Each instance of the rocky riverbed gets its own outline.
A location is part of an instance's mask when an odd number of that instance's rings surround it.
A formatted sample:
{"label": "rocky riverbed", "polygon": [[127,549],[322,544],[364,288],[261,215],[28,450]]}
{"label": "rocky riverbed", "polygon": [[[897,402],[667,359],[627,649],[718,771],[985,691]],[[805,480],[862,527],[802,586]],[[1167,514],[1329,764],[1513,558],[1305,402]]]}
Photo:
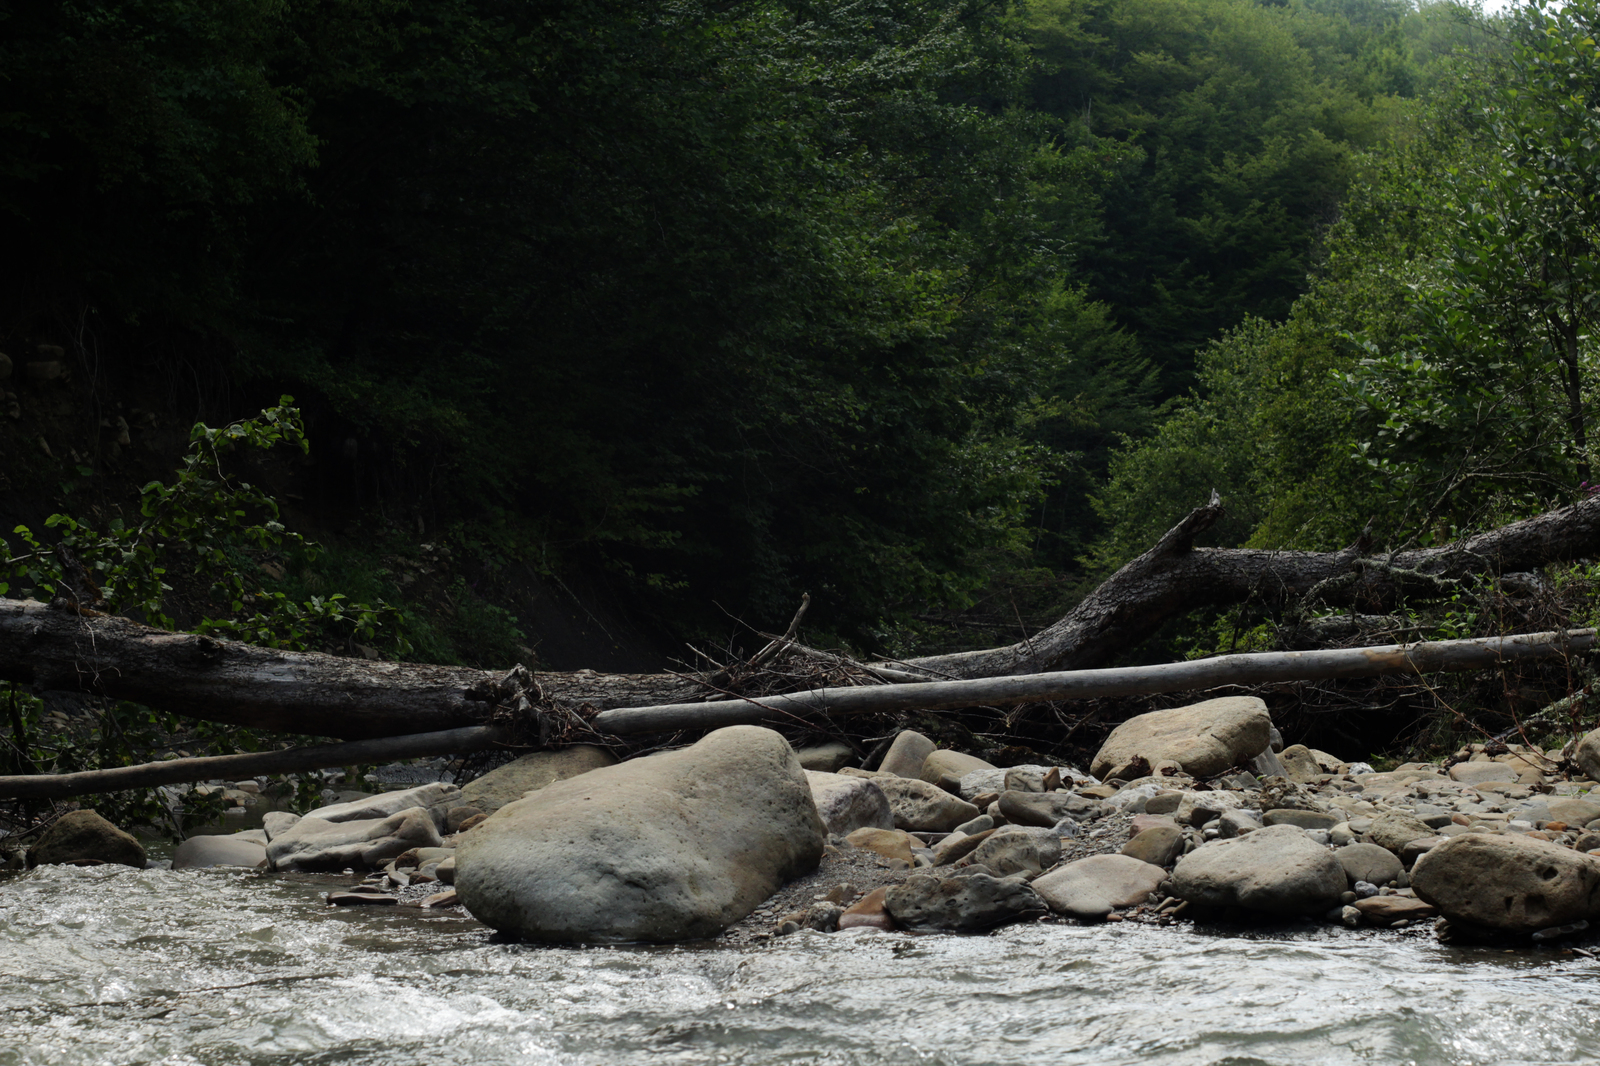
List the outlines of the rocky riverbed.
{"label": "rocky riverbed", "polygon": [[[270,813],[259,831],[189,839],[172,856],[174,870],[213,865],[350,872],[348,889],[325,894],[328,905],[458,907],[515,936],[559,942],[704,940],[748,946],[808,930],[825,934],[857,928],[983,932],[1020,922],[1267,923],[1307,919],[1353,929],[1425,930],[1442,938],[1509,938],[1511,943],[1583,943],[1600,912],[1600,797],[1582,762],[1595,737],[1566,755],[1514,746],[1463,749],[1447,764],[1406,764],[1383,773],[1299,746],[1273,751],[1271,723],[1260,700],[1234,697],[1139,717],[1114,731],[1087,771],[1056,765],[998,767],[903,732],[877,768],[849,767],[842,745],[794,753],[778,734],[752,726],[721,730],[689,749],[618,765],[597,748],[535,753],[460,788],[440,783],[350,799],[304,816]],[[136,842],[87,811],[70,815],[32,849],[31,862],[144,862]]]}

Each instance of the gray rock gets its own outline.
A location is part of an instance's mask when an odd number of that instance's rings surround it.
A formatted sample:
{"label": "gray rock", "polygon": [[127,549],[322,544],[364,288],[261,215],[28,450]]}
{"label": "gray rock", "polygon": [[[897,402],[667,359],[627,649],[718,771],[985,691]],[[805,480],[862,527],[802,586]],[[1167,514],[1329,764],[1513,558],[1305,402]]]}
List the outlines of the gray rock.
{"label": "gray rock", "polygon": [[93,810],[69,811],[48,828],[37,843],[28,849],[27,858],[29,866],[83,862],[100,862],[123,865],[143,869],[148,861],[144,849],[132,835],[120,829]]}
{"label": "gray rock", "polygon": [[1336,815],[1322,812],[1292,809],[1274,809],[1266,812],[1262,820],[1266,826],[1285,824],[1308,830],[1330,830],[1341,822],[1341,818]]}
{"label": "gray rock", "polygon": [[1036,879],[1033,883],[1034,889],[1054,912],[1082,920],[1100,920],[1113,910],[1143,903],[1168,876],[1162,867],[1125,855],[1099,855],[1077,860]]}
{"label": "gray rock", "polygon": [[1417,819],[1407,814],[1392,811],[1376,818],[1365,834],[1367,842],[1383,847],[1397,855],[1401,855],[1407,845],[1413,841],[1434,836],[1433,830]]}
{"label": "gray rock", "polygon": [[1215,820],[1219,838],[1229,839],[1253,832],[1263,827],[1263,823],[1249,812],[1237,809],[1222,812]]}
{"label": "gray rock", "polygon": [[990,763],[978,757],[948,749],[937,749],[929,754],[925,759],[919,774],[920,779],[933,784],[940,784],[945,777],[952,776],[958,780],[970,773],[982,770],[995,769]]}
{"label": "gray rock", "polygon": [[262,844],[239,836],[212,836],[190,837],[178,845],[173,854],[171,868],[175,870],[221,866],[256,868],[267,865],[266,847]]}
{"label": "gray rock", "polygon": [[884,898],[884,907],[897,923],[910,929],[937,929],[959,931],[984,930],[1009,922],[1046,913],[1046,904],[1028,883],[1020,877],[997,878],[979,869],[944,877],[929,873],[912,874],[905,882],[888,888]]}
{"label": "gray rock", "polygon": [[872,780],[850,776],[806,770],[806,776],[816,808],[828,834],[845,836],[857,829],[865,827],[894,829],[894,816],[887,798],[882,789]]}
{"label": "gray rock", "polygon": [[936,786],[920,780],[896,777],[880,777],[873,781],[886,795],[894,817],[894,827],[908,831],[949,832],[959,825],[979,816],[978,808]]}
{"label": "gray rock", "polygon": [[996,830],[963,860],[963,864],[987,866],[996,876],[1004,877],[1016,874],[1036,875],[1060,862],[1062,853],[1061,838],[1048,829],[1013,826],[1007,826]]}
{"label": "gray rock", "polygon": [[1150,768],[1164,760],[1176,760],[1189,775],[1209,778],[1247,761],[1268,748],[1271,724],[1264,702],[1254,697],[1224,697],[1189,706],[1148,713],[1128,720],[1111,732],[1092,762],[1090,772],[1103,780],[1144,776],[1134,768],[1141,763]]}
{"label": "gray rock", "polygon": [[1020,825],[1048,828],[1056,825],[1065,819],[1092,819],[1101,816],[1106,808],[1101,802],[1075,793],[1036,793],[1009,791],[1001,793],[997,803],[999,813],[1010,822]]}
{"label": "gray rock", "polygon": [[889,773],[902,778],[920,779],[921,769],[926,759],[937,748],[931,740],[916,731],[905,730],[897,735],[879,768],[880,772]]}
{"label": "gray rock", "polygon": [[1162,826],[1145,829],[1132,838],[1121,850],[1122,855],[1137,859],[1148,864],[1164,867],[1172,865],[1183,852],[1185,841],[1184,833],[1175,827]]}
{"label": "gray rock", "polygon": [[1384,885],[1399,878],[1404,871],[1400,860],[1387,849],[1373,843],[1352,843],[1335,850],[1334,856],[1344,870],[1352,887],[1358,882],[1367,882],[1377,885]]}
{"label": "gray rock", "polygon": [[1275,914],[1322,914],[1338,904],[1348,882],[1343,868],[1326,848],[1312,842],[1302,830],[1286,825],[1266,827],[1243,837],[1202,845],[1179,860],[1172,875],[1172,894],[1206,907],[1235,907]]}
{"label": "gray rock", "polygon": [[300,820],[300,816],[291,812],[277,811],[269,811],[263,817],[263,829],[269,841],[287,831]]}
{"label": "gray rock", "polygon": [[824,833],[806,777],[788,744],[777,732],[754,726],[735,726],[716,730],[691,747],[598,769],[551,785],[500,809],[462,839],[456,858],[455,884],[465,908],[490,927],[530,940],[557,943],[684,940],[713,936],[751,912],[787,881],[816,867],[823,853]]}
{"label": "gray rock", "polygon": [[599,768],[616,764],[616,759],[609,751],[595,746],[579,745],[563,749],[530,753],[486,773],[461,789],[460,803],[491,813],[533,791],[543,788],[556,781],[568,779]]}
{"label": "gray rock", "polygon": [[453,885],[455,876],[455,856],[440,861],[435,868],[435,875],[441,883]]}
{"label": "gray rock", "polygon": [[414,847],[437,847],[441,841],[433,814],[426,807],[413,807],[382,818],[358,819],[333,822],[307,815],[267,845],[268,864],[274,869],[288,871],[376,867]]}
{"label": "gray rock", "polygon": [[995,818],[986,813],[956,827],[952,832],[971,835],[995,828],[999,824]]}
{"label": "gray rock", "polygon": [[431,783],[408,790],[384,793],[320,808],[309,812],[306,817],[328,822],[367,821],[387,818],[397,813],[420,807],[429,810],[437,828],[443,828],[448,811],[452,807],[462,805],[463,791],[452,784]]}
{"label": "gray rock", "polygon": [[1418,860],[1411,874],[1411,884],[1419,898],[1437,907],[1447,919],[1512,932],[1529,932],[1590,918],[1600,914],[1600,860],[1531,837],[1472,833],[1443,840]]}
{"label": "gray rock", "polygon": [[831,742],[826,744],[799,749],[796,754],[803,769],[827,773],[836,773],[856,759],[856,752],[848,745],[841,742]]}

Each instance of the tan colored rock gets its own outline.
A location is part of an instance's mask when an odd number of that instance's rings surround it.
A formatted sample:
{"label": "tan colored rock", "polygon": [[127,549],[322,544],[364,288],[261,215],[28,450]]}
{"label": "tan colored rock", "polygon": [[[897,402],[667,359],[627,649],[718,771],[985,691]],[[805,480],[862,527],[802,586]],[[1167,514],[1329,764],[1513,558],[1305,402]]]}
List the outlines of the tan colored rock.
{"label": "tan colored rock", "polygon": [[921,780],[938,785],[946,776],[954,776],[957,780],[974,771],[998,769],[979,757],[947,749],[939,749],[930,753],[925,759],[919,775]]}
{"label": "tan colored rock", "polygon": [[976,806],[924,781],[908,778],[884,776],[873,781],[883,791],[893,812],[895,827],[912,832],[948,832],[982,813]]}
{"label": "tan colored rock", "polygon": [[1529,836],[1468,833],[1444,840],[1419,859],[1411,875],[1411,885],[1419,898],[1434,905],[1449,920],[1512,932],[1529,932],[1600,916],[1600,860]]}
{"label": "tan colored rock", "polygon": [[902,861],[909,867],[915,860],[911,850],[917,842],[907,833],[901,830],[864,827],[849,833],[845,838],[853,847],[872,852],[888,859]]}
{"label": "tan colored rock", "polygon": [[1516,783],[1520,774],[1520,770],[1504,764],[1491,761],[1472,761],[1456,764],[1450,768],[1449,775],[1451,779],[1462,783],[1476,786],[1492,783]]}
{"label": "tan colored rock", "polygon": [[1396,895],[1379,895],[1357,900],[1353,905],[1366,919],[1376,924],[1386,924],[1401,920],[1414,921],[1435,917],[1439,913],[1436,907],[1420,899]]}
{"label": "tan colored rock", "polygon": [[903,778],[920,779],[921,769],[926,759],[936,748],[935,744],[925,736],[913,730],[903,730],[896,737],[879,767],[880,772],[893,774]]}
{"label": "tan colored rock", "polygon": [[1138,859],[1148,864],[1164,867],[1171,866],[1183,852],[1185,840],[1182,831],[1174,826],[1158,826],[1144,829],[1131,839],[1121,850],[1122,855]]}
{"label": "tan colored rock", "polygon": [[490,814],[531,792],[596,769],[616,764],[616,758],[606,749],[588,745],[577,745],[569,748],[530,753],[490,771],[464,786],[461,791],[461,802]]}
{"label": "tan colored rock", "polygon": [[1268,748],[1272,726],[1264,701],[1254,697],[1225,697],[1183,707],[1153,712],[1132,718],[1113,730],[1091,764],[1090,773],[1102,779],[1143,777],[1148,769],[1167,759],[1178,762],[1188,774],[1198,777],[1210,777],[1251,759]]}
{"label": "tan colored rock", "polygon": [[1247,835],[1203,845],[1179,859],[1172,875],[1173,895],[1206,907],[1236,907],[1273,914],[1320,914],[1335,906],[1348,885],[1344,869],[1326,848],[1314,842],[1303,830],[1287,825],[1265,827]]}
{"label": "tan colored rock", "polygon": [[895,929],[896,925],[885,906],[887,887],[881,887],[873,890],[844,910],[838,920],[837,928],[841,931],[852,928],[875,928],[886,931]]}
{"label": "tan colored rock", "polygon": [[1033,887],[1053,912],[1083,920],[1100,920],[1114,910],[1143,903],[1168,875],[1163,868],[1127,855],[1097,855],[1075,861],[1034,880]]}
{"label": "tan colored rock", "polygon": [[94,810],[85,809],[68,812],[50,826],[35,845],[28,849],[27,860],[30,867],[38,865],[103,862],[143,869],[147,861],[144,849],[132,835],[118,828]]}
{"label": "tan colored rock", "polygon": [[1365,833],[1366,841],[1384,848],[1400,857],[1406,846],[1414,841],[1435,836],[1434,830],[1411,815],[1393,811],[1380,816]]}

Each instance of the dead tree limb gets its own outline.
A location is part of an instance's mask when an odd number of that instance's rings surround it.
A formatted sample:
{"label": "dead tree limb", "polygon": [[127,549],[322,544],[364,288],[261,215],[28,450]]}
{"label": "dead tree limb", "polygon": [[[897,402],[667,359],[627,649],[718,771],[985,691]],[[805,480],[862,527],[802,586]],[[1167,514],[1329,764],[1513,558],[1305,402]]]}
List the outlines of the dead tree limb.
{"label": "dead tree limb", "polygon": [[1364,542],[1333,553],[1247,549],[1194,548],[1193,541],[1222,516],[1222,503],[1214,492],[1210,502],[1187,515],[1152,548],[1121,568],[1060,620],[1023,642],[1006,647],[919,658],[892,665],[925,670],[934,675],[967,679],[1098,667],[1150,637],[1165,623],[1199,607],[1231,605],[1256,600],[1269,605],[1281,604],[1326,582],[1330,605],[1353,605],[1367,612],[1390,609],[1404,589],[1406,574],[1441,579],[1532,570],[1553,563],[1600,553],[1600,495],[1442,547],[1369,555]]}
{"label": "dead tree limb", "polygon": [[231,780],[259,775],[300,773],[320,769],[472,752],[504,744],[512,739],[512,732],[504,727],[488,725],[406,736],[233,755],[173,759],[154,763],[53,775],[0,776],[0,799],[63,799],[83,795],[218,779]]}
{"label": "dead tree limb", "polygon": [[823,689],[752,699],[613,709],[598,714],[590,724],[597,732],[615,735],[713,728],[735,724],[789,724],[803,714],[837,715],[927,710],[1203,690],[1228,685],[1478,670],[1512,662],[1560,658],[1595,647],[1597,630],[1585,629],[1510,636],[1333,650],[1239,654],[1160,665],[1017,675],[956,681]]}

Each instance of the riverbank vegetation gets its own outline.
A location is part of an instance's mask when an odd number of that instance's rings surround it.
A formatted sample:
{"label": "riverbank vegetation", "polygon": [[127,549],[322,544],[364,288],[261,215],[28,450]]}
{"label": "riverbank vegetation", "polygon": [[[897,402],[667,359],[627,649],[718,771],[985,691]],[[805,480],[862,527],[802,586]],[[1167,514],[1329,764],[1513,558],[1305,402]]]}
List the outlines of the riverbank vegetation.
{"label": "riverbank vegetation", "polygon": [[[268,516],[320,543],[219,540],[213,568],[249,578],[218,597],[212,576],[140,593],[138,611],[184,629],[233,627],[323,650],[485,666],[656,668],[691,641],[735,659],[810,593],[809,639],[900,659],[1033,636],[1217,491],[1227,507],[1199,536],[1200,545],[1360,553],[1432,548],[1585,498],[1591,483],[1597,228],[1594,3],[1492,16],[1454,4],[1383,0],[1121,0],[555,3],[252,0],[227,6],[70,0],[0,15],[0,235],[0,345],[12,365],[0,428],[2,527],[124,537],[154,505],[136,490],[171,478],[197,421],[224,427],[295,396],[307,447],[229,458],[261,491],[240,529]],[[1415,583],[1380,609],[1312,595],[1200,608],[1123,653],[1124,661],[1590,624],[1600,583],[1584,562],[1556,573]],[[1298,693],[1297,706],[1404,708],[1345,739],[1366,753],[1417,734],[1418,717],[1497,735],[1585,680],[1542,676],[1498,685]],[[259,596],[302,622],[269,633]],[[550,634],[563,611],[588,635],[570,646]]]}

